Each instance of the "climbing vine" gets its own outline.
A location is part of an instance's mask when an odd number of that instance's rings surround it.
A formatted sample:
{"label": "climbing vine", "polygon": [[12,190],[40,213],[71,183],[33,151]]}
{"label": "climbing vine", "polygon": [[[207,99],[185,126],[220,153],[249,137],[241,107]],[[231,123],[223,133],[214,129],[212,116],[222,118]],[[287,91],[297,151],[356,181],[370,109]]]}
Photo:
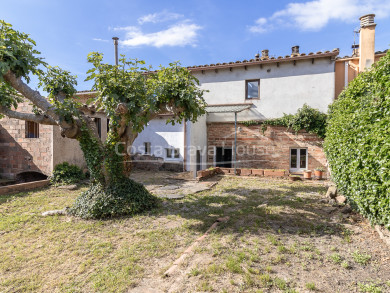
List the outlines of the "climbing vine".
{"label": "climbing vine", "polygon": [[327,115],[321,112],[317,109],[311,107],[306,104],[304,104],[302,108],[298,109],[297,114],[284,114],[282,117],[263,121],[254,121],[256,120],[240,122],[242,124],[246,126],[258,125],[262,125],[262,130],[264,133],[267,129],[267,126],[283,126],[296,132],[296,133],[301,130],[305,130],[309,133],[315,134],[321,138],[325,138],[326,126]]}

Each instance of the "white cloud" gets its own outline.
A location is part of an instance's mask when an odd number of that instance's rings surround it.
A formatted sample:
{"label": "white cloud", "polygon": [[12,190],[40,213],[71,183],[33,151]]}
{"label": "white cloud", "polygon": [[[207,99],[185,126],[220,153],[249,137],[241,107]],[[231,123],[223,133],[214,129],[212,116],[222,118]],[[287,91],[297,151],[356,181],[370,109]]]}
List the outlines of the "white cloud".
{"label": "white cloud", "polygon": [[95,41],[104,42],[109,42],[109,40],[98,38],[94,38],[91,40]]}
{"label": "white cloud", "polygon": [[185,22],[178,23],[171,26],[167,29],[152,33],[143,33],[140,27],[131,26],[115,28],[114,30],[122,31],[126,32],[124,40],[120,42],[120,44],[128,47],[147,46],[161,47],[166,46],[182,46],[191,45],[195,47],[198,35],[198,31],[202,28],[200,26],[195,24],[188,21],[183,21]]}
{"label": "white cloud", "polygon": [[301,3],[289,3],[285,9],[276,12],[271,16],[267,18],[262,17],[257,20],[254,25],[248,27],[251,32],[258,33],[264,33],[280,26],[292,26],[304,31],[318,31],[327,25],[330,21],[335,20],[348,23],[357,22],[359,17],[365,14],[371,13],[375,13],[378,18],[388,17],[390,14],[390,0],[317,0]]}
{"label": "white cloud", "polygon": [[149,14],[138,18],[138,23],[142,25],[142,24],[147,23],[158,23],[172,20],[176,20],[184,17],[182,16],[184,15],[169,12],[165,10],[164,11],[157,13]]}

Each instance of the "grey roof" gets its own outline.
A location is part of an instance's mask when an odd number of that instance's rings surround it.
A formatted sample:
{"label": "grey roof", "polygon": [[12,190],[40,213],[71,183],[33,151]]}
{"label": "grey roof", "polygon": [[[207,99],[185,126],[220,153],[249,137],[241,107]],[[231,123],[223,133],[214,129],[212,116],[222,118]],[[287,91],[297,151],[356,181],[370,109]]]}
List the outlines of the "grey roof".
{"label": "grey roof", "polygon": [[206,112],[209,113],[231,113],[240,112],[248,109],[251,108],[252,104],[246,103],[248,104],[226,104],[214,105],[210,105],[206,106]]}

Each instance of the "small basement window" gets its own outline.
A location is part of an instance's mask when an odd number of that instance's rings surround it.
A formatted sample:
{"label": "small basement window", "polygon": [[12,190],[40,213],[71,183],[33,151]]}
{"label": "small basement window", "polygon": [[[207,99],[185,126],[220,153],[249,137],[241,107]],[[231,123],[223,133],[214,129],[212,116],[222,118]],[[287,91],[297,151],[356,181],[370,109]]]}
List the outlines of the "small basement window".
{"label": "small basement window", "polygon": [[260,80],[258,79],[256,80],[247,80],[246,83],[246,93],[245,95],[246,99],[259,99],[260,97]]}
{"label": "small basement window", "polygon": [[39,138],[39,124],[35,122],[31,121],[25,121],[25,138]]}
{"label": "small basement window", "polygon": [[293,171],[302,171],[307,169],[308,159],[308,153],[306,148],[291,148],[290,151],[290,170]]}
{"label": "small basement window", "polygon": [[151,154],[151,143],[149,142],[144,142],[144,154]]}

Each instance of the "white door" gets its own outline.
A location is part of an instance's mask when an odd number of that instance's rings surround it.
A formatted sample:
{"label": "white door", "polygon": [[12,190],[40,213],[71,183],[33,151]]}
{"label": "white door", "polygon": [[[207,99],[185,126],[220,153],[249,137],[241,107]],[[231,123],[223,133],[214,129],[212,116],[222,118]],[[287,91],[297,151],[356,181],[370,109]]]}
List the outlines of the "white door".
{"label": "white door", "polygon": [[302,171],[307,169],[308,155],[307,149],[305,148],[291,148],[290,151],[290,171],[295,172]]}

